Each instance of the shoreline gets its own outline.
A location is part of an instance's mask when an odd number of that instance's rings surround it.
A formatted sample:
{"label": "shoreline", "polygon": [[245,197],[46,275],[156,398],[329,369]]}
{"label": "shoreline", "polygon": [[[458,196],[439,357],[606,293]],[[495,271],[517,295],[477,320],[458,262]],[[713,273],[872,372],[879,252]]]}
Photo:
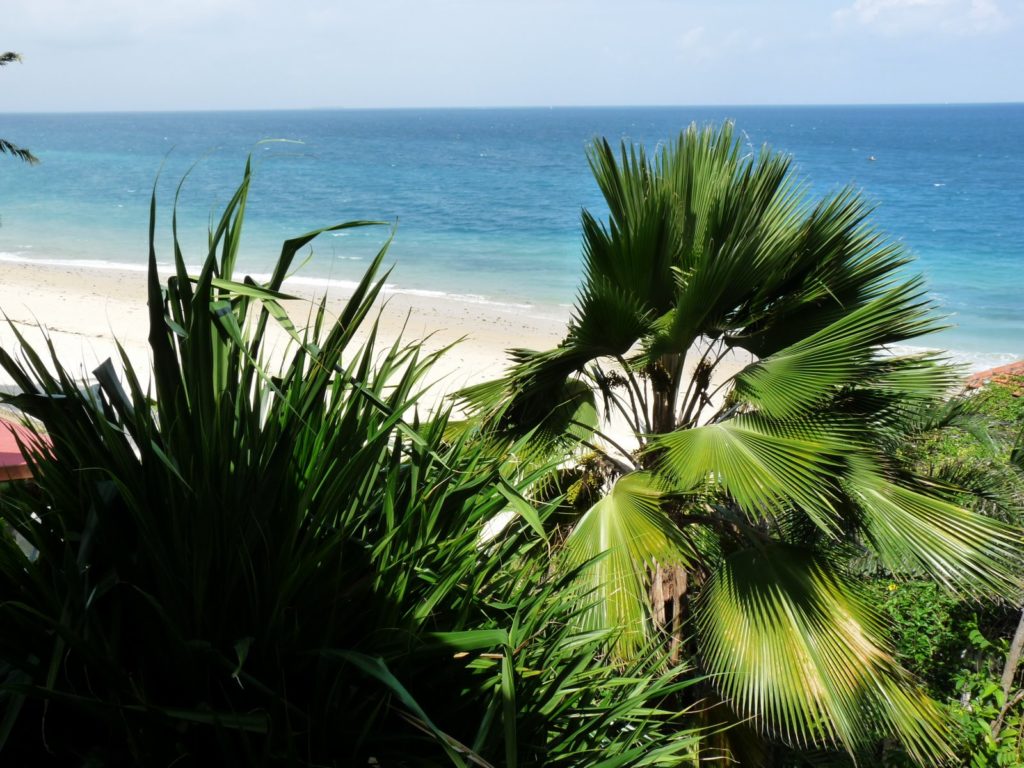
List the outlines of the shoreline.
{"label": "shoreline", "polygon": [[[63,365],[75,378],[89,378],[93,369],[109,356],[117,363],[116,338],[137,372],[149,372],[148,316],[145,268],[112,265],[76,264],[64,261],[37,261],[4,259],[0,295],[0,345],[12,353],[17,350],[16,337],[6,319],[42,354],[48,335]],[[561,342],[571,313],[568,307],[503,303],[433,291],[385,287],[377,303],[379,318],[379,344],[391,343],[398,338],[421,343],[426,353],[452,346],[435,364],[430,379],[435,402],[459,388],[500,376],[508,365],[507,348],[548,349]],[[315,304],[326,295],[328,314],[336,316],[351,294],[355,282],[322,280],[300,276],[286,281],[285,290],[299,299],[283,303],[299,327]],[[966,363],[965,384],[998,369],[999,365],[975,360]],[[267,348],[283,348],[289,339],[283,332],[272,332]],[[5,371],[0,371],[0,389],[13,383]],[[742,365],[737,359],[725,374],[735,373]],[[1024,366],[1024,360],[1010,360],[1009,366]]]}
{"label": "shoreline", "polygon": [[[75,376],[84,378],[107,357],[118,360],[114,339],[120,342],[137,372],[149,370],[146,272],[142,270],[5,261],[0,289],[0,310],[39,352],[45,351],[44,328],[64,366]],[[533,313],[518,307],[434,295],[429,292],[385,291],[378,300],[380,341],[390,343],[400,336],[409,342],[420,341],[427,352],[455,344],[437,363],[430,378],[444,393],[500,375],[507,364],[506,347],[550,348],[562,340],[569,312],[562,318]],[[326,295],[328,312],[336,316],[352,292],[345,284],[310,285],[301,280],[286,282],[285,290],[300,299],[284,303],[295,324],[300,326],[315,303]],[[15,335],[6,321],[0,324],[0,345],[12,353],[18,348]],[[283,332],[274,336],[272,345],[284,344],[288,339]],[[0,371],[0,387],[12,383],[6,372]]]}

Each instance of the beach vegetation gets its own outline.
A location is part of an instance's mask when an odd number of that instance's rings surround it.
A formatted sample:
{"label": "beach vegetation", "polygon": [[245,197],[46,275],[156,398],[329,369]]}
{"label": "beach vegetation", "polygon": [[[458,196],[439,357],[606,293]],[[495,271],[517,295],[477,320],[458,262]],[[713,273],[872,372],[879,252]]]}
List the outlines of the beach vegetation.
{"label": "beach vegetation", "polygon": [[[688,689],[700,681],[655,642],[622,665],[611,656],[615,631],[585,629],[572,620],[590,599],[578,585],[593,564],[552,572],[545,529],[557,505],[529,506],[519,493],[536,478],[512,473],[477,442],[451,437],[445,412],[419,415],[429,370],[438,353],[399,339],[378,343],[374,305],[386,278],[384,245],[338,315],[317,303],[298,321],[288,311],[284,281],[298,252],[322,233],[371,225],[352,221],[287,240],[269,282],[260,283],[236,273],[250,176],[246,177],[213,230],[199,274],[188,273],[174,223],[173,274],[164,282],[157,270],[155,195],[151,209],[148,286],[150,371],[136,370],[126,354],[99,367],[92,382],[76,381],[51,347],[36,350],[20,336],[17,349],[0,349],[0,364],[18,387],[3,401],[24,413],[52,447],[29,452],[34,480],[2,489],[0,515],[8,535],[0,538],[0,756],[5,765],[335,765],[572,766],[677,765],[693,757],[702,732],[686,721]],[[483,526],[510,506],[522,512],[514,522],[482,544]],[[277,359],[268,348],[282,337],[291,342]]]}
{"label": "beach vegetation", "polygon": [[[703,722],[735,725],[709,742],[745,765],[803,763],[793,755],[840,749],[870,765],[887,762],[893,745],[919,765],[935,765],[954,758],[949,714],[900,660],[885,612],[863,575],[868,567],[881,571],[895,588],[913,579],[925,580],[939,597],[1018,602],[1021,595],[1020,528],[971,508],[972,490],[927,474],[901,449],[958,386],[960,373],[937,354],[904,351],[942,324],[905,247],[883,236],[871,224],[871,207],[853,188],[812,199],[784,153],[750,149],[729,124],[688,129],[650,155],[642,147],[597,141],[588,155],[608,216],[582,212],[584,275],[565,337],[553,350],[513,349],[507,376],[463,390],[458,399],[473,417],[468,426],[497,452],[513,451],[525,472],[558,456],[572,484],[597,499],[587,506],[565,505],[557,562],[563,570],[601,558],[580,580],[597,599],[578,615],[581,628],[619,631],[616,653],[629,660],[658,637],[677,659],[708,675],[699,690]],[[580,416],[593,408],[602,414],[598,428]],[[912,659],[932,649],[908,646]]]}
{"label": "beach vegetation", "polygon": [[[895,584],[892,574],[879,570],[866,574],[884,612],[891,618],[898,659],[925,684],[930,695],[946,704],[953,723],[951,730],[958,766],[1024,766],[1024,687],[1020,674],[1021,655],[1024,650],[1024,614],[1019,603],[988,603],[949,596],[933,581],[920,576]],[[909,435],[901,451],[921,475],[940,483],[959,486],[959,502],[980,513],[1020,525],[1024,516],[1024,462],[1020,448],[1024,429],[1024,408],[1020,397],[1022,380],[1016,375],[999,376],[979,390],[968,390],[947,402],[945,406],[919,422],[919,429]]]}
{"label": "beach vegetation", "polygon": [[872,228],[870,206],[852,189],[812,200],[784,154],[751,151],[729,125],[689,129],[657,152],[596,142],[590,165],[607,205],[607,218],[583,212],[584,279],[564,342],[550,351],[514,350],[508,375],[456,395],[469,417],[458,420],[430,394],[431,367],[442,353],[414,341],[378,339],[376,305],[387,278],[388,238],[337,315],[323,302],[295,304],[284,283],[300,252],[324,234],[380,225],[353,220],[287,240],[269,280],[257,282],[238,269],[250,171],[212,229],[198,275],[187,270],[174,218],[170,277],[158,272],[155,194],[151,204],[148,294],[151,370],[137,370],[124,351],[79,382],[51,346],[35,349],[12,324],[17,348],[0,348],[0,365],[18,386],[0,400],[21,412],[52,447],[28,450],[35,480],[0,487],[0,760],[10,764],[672,766],[733,761],[743,765],[1021,765],[1024,748],[1020,535],[1024,500],[1024,414],[1018,379],[953,399],[962,374],[937,354],[899,352],[941,324],[905,249]]}

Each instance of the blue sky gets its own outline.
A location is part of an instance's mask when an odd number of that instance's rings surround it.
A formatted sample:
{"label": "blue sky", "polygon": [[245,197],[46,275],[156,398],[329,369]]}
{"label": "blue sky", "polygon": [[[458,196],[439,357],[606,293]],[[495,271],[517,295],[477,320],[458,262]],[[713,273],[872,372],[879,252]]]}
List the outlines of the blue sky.
{"label": "blue sky", "polygon": [[888,103],[1024,101],[1024,0],[705,0],[187,0],[3,0],[1,49],[22,52],[25,62],[0,70],[0,111],[71,111],[350,107]]}

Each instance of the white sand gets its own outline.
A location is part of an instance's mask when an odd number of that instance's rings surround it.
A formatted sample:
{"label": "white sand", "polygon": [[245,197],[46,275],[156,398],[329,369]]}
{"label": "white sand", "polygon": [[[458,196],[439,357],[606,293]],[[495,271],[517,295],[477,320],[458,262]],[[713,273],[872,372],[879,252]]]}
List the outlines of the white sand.
{"label": "white sand", "polygon": [[[141,381],[148,382],[149,360],[145,273],[141,271],[87,268],[7,262],[0,264],[0,310],[42,355],[45,349],[41,327],[45,328],[64,367],[81,380],[91,379],[90,371],[109,356],[120,367],[113,339],[117,339],[126,351]],[[506,348],[550,349],[563,338],[569,311],[561,319],[544,316],[531,310],[398,293],[385,296],[381,314],[379,344],[389,344],[400,334],[408,341],[426,339],[425,348],[430,351],[460,341],[433,369],[434,402],[468,384],[484,381],[502,375],[508,362]],[[296,325],[302,327],[317,296],[306,286],[285,286],[286,290],[305,299],[287,306]],[[618,419],[607,430],[614,440],[629,447],[635,444],[625,423]],[[0,346],[13,355],[19,347],[9,324],[0,321]],[[735,357],[724,361],[717,369],[718,376],[731,376],[750,360]],[[339,294],[328,294],[328,310],[337,314],[348,295],[339,289]],[[272,347],[284,348],[287,338],[283,332],[272,338]],[[13,384],[6,371],[0,370],[0,386]],[[697,355],[689,355],[691,367]]]}
{"label": "white sand", "polygon": [[[0,265],[0,309],[38,349],[42,349],[42,326],[48,332],[65,367],[83,378],[108,356],[117,361],[113,338],[119,339],[140,375],[149,368],[145,273],[138,271],[85,268],[7,262]],[[501,374],[505,364],[504,348],[512,346],[542,349],[555,345],[564,334],[565,322],[522,310],[448,299],[387,293],[382,304],[380,339],[388,344],[400,334],[407,340],[427,339],[425,347],[431,350],[465,339],[443,357],[434,377],[443,379],[441,386],[448,391]],[[312,300],[320,297],[307,287],[285,285],[287,291],[306,300],[287,304],[294,321],[300,328],[309,315]],[[9,353],[18,348],[11,328],[4,322],[0,328],[0,343]],[[328,309],[336,314],[343,307],[347,294],[328,294]],[[0,370],[0,385],[12,383],[6,373]],[[283,345],[283,333],[274,342]]]}

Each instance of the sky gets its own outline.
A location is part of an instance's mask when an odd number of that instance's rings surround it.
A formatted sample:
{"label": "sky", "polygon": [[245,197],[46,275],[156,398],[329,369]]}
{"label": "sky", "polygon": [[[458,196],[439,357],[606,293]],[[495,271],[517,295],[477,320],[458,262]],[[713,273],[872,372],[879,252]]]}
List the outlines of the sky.
{"label": "sky", "polygon": [[1024,0],[472,0],[4,0],[0,20],[0,49],[22,53],[23,62],[0,69],[0,112],[199,110],[392,107],[919,103],[1024,101]]}

